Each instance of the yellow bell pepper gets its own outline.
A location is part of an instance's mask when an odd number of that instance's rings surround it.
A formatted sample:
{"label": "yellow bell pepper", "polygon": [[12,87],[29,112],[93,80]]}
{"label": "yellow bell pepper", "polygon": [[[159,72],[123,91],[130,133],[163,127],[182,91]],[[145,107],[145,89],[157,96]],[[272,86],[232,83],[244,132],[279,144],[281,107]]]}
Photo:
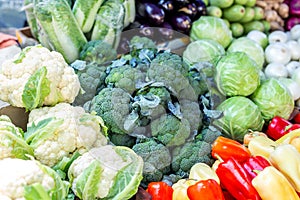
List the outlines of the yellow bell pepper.
{"label": "yellow bell pepper", "polygon": [[276,141],[277,144],[291,144],[297,148],[295,149],[297,149],[299,153],[300,151],[300,129],[295,129],[297,130],[294,130],[288,133],[277,140]]}
{"label": "yellow bell pepper", "polygon": [[189,198],[187,194],[187,189],[188,187],[197,183],[197,181],[192,179],[181,179],[172,185],[173,191],[172,200],[189,200]]}
{"label": "yellow bell pepper", "polygon": [[216,173],[210,166],[205,163],[195,163],[190,170],[189,179],[193,179],[197,181],[210,179],[214,179],[216,182],[220,184],[220,182],[219,178]]}
{"label": "yellow bell pepper", "polygon": [[255,137],[254,137],[250,140],[248,144],[248,148],[252,156],[253,155],[258,155],[263,156],[268,159],[269,156],[271,152],[273,152],[275,148],[277,145],[277,143],[271,139],[264,136],[259,135]]}
{"label": "yellow bell pepper", "polygon": [[259,174],[252,180],[252,184],[259,194],[262,200],[285,200],[283,199],[290,200],[299,200],[299,198],[296,192],[290,183],[283,174],[274,167],[270,166],[265,168],[261,171],[257,173]]}
{"label": "yellow bell pepper", "polygon": [[300,192],[300,154],[294,146],[290,144],[283,144],[278,146],[277,146],[274,151],[270,154],[269,160],[273,166],[279,170],[282,174],[286,176],[286,177],[297,192]]}

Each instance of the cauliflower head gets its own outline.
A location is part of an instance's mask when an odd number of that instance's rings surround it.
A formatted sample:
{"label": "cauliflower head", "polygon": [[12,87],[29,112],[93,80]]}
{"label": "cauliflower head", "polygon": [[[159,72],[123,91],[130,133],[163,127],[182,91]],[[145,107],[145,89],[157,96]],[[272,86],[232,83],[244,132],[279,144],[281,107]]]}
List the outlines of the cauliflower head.
{"label": "cauliflower head", "polygon": [[[32,199],[37,198],[37,193],[47,195],[47,199],[54,199],[61,200],[66,199],[68,193],[69,187],[69,183],[61,180],[61,179],[57,173],[49,167],[42,164],[35,160],[26,160],[15,158],[7,158],[0,160],[0,198],[3,200],[19,200]],[[38,198],[41,199],[46,199],[44,198]]]}
{"label": "cauliflower head", "polygon": [[73,106],[67,103],[60,103],[52,107],[44,107],[35,109],[30,112],[27,127],[27,131],[24,136],[26,141],[34,150],[34,157],[42,163],[51,167],[58,163],[62,159],[65,157],[71,157],[76,150],[82,153],[94,147],[106,145],[108,141],[106,135],[107,130],[101,117],[94,114],[86,113],[82,107],[77,106]]}
{"label": "cauliflower head", "polygon": [[71,183],[71,188],[76,195],[81,199],[85,200],[96,199],[122,199],[126,200],[131,198],[136,193],[141,181],[142,177],[143,161],[141,157],[137,155],[134,151],[127,147],[121,146],[105,145],[105,146],[94,148],[80,156],[74,161],[72,163],[68,171],[68,176]]}
{"label": "cauliflower head", "polygon": [[31,46],[24,49],[12,59],[5,61],[2,65],[0,72],[0,88],[1,92],[0,97],[1,100],[7,102],[16,107],[23,107],[29,110],[46,105],[53,105],[62,102],[72,103],[79,92],[80,88],[80,83],[78,78],[74,71],[74,69],[68,65],[61,54],[55,51],[51,51],[40,45]]}
{"label": "cauliflower head", "polygon": [[28,159],[27,154],[32,156],[33,152],[33,151],[31,147],[27,144],[23,137],[23,129],[19,128],[14,125],[9,117],[5,115],[1,115],[0,118],[0,159],[8,158],[9,157],[13,158]]}

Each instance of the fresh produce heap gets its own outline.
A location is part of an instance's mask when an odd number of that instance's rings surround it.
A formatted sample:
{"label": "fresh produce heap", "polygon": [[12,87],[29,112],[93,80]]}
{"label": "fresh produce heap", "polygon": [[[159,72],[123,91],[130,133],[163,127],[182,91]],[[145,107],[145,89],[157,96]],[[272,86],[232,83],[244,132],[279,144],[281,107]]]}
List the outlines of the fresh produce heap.
{"label": "fresh produce heap", "polygon": [[[172,185],[169,185],[164,181],[152,182],[148,185],[147,191],[152,200],[158,200],[162,199],[169,200],[195,200],[199,199],[242,200],[250,199],[257,200],[264,199],[262,200],[282,199],[299,200],[300,185],[298,167],[300,163],[300,149],[299,143],[300,133],[299,124],[292,124],[291,122],[279,117],[274,117],[268,127],[267,133],[259,132],[250,132],[246,134],[242,143],[236,141],[222,136],[219,136],[212,144],[212,155],[215,159],[214,165],[210,166],[202,162],[193,165],[190,171],[189,179],[181,179]],[[295,129],[289,127],[294,125]]]}
{"label": "fresh produce heap", "polygon": [[33,36],[46,48],[60,52],[68,63],[75,61],[79,57],[79,53],[82,48],[88,41],[97,40],[102,40],[110,44],[115,47],[119,44],[120,35],[123,29],[135,20],[135,0],[102,0],[92,1],[78,0],[74,1],[60,0],[26,0],[24,1],[27,20]]}
{"label": "fresh produce heap", "polygon": [[159,27],[176,30],[177,31],[187,34],[189,33],[191,26],[194,21],[198,19],[202,16],[207,14],[206,6],[209,1],[201,0],[156,0],[152,1],[148,0],[136,0],[136,13],[137,13],[135,21],[132,25],[132,27],[136,28]]}
{"label": "fresh produce heap", "polygon": [[210,0],[207,9],[207,16],[213,16],[218,17],[223,19],[229,27],[232,32],[233,37],[239,37],[245,35],[252,30],[259,30],[266,33],[270,32],[270,23],[265,20],[264,10],[260,7],[256,5],[256,0]]}
{"label": "fresh produce heap", "polygon": [[14,125],[9,117],[5,115],[0,115],[0,156],[0,199],[26,199],[61,200],[77,198],[86,200],[99,198],[104,199],[129,199],[136,193],[141,182],[144,163],[141,157],[128,147],[112,145],[109,141],[106,127],[102,118],[93,113],[86,112],[83,107],[71,105],[81,88],[80,81],[73,68],[68,65],[61,54],[40,45],[27,47],[12,59],[4,62],[1,69],[0,76],[2,90],[0,99],[8,102],[13,106],[25,108],[29,115],[26,132]]}
{"label": "fresh produce heap", "polygon": [[286,3],[289,7],[289,12],[288,16],[285,20],[285,30],[289,31],[292,27],[298,24],[300,24],[300,6],[299,1],[295,0],[285,0],[284,3]]}

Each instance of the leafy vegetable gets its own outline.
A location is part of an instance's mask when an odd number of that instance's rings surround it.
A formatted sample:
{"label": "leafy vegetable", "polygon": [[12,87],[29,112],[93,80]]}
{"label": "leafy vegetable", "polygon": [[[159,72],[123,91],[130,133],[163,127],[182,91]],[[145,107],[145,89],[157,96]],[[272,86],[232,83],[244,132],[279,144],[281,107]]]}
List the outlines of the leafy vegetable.
{"label": "leafy vegetable", "polygon": [[294,108],[294,101],[292,96],[288,89],[278,80],[274,78],[270,78],[263,82],[251,96],[251,98],[256,105],[258,106],[261,111],[263,118],[267,121],[271,120],[274,116],[279,116],[283,118],[288,119],[292,112]]}
{"label": "leafy vegetable", "polygon": [[242,52],[231,52],[220,58],[217,62],[216,66],[214,79],[216,83],[218,88],[223,95],[228,96],[236,96],[238,95],[247,96],[253,93],[256,89],[260,83],[259,70],[256,63],[246,54]]}
{"label": "leafy vegetable", "polygon": [[192,40],[205,39],[211,39],[216,41],[220,44],[225,48],[229,46],[229,45],[233,39],[231,30],[229,28],[223,19],[217,17],[211,16],[201,16],[199,19],[193,22],[192,27],[190,32],[190,36]]}
{"label": "leafy vegetable", "polygon": [[264,120],[261,112],[258,106],[247,97],[239,96],[234,96],[236,97],[231,97],[222,102],[217,108],[217,110],[222,111],[222,116],[212,121],[213,125],[217,127],[226,136],[239,141],[243,141],[244,136],[249,130],[258,131],[262,130],[264,124]]}

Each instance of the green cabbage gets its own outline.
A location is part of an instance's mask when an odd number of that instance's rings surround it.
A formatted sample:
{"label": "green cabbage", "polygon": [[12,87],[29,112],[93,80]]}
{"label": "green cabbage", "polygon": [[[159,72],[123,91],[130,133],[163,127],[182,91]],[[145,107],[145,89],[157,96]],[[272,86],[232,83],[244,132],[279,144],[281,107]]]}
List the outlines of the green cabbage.
{"label": "green cabbage", "polygon": [[192,40],[205,39],[211,39],[216,41],[222,45],[225,49],[230,44],[233,39],[232,33],[231,31],[224,20],[220,18],[212,16],[201,16],[199,19],[193,22],[190,33],[190,36]]}
{"label": "green cabbage", "polygon": [[259,69],[254,61],[246,54],[242,52],[232,52],[227,54],[217,61],[215,68],[215,72],[214,79],[220,92],[226,96],[247,96],[253,93],[256,89],[260,83],[260,73]]}
{"label": "green cabbage", "polygon": [[225,54],[225,50],[223,46],[217,42],[213,40],[209,39],[200,39],[192,42],[188,45],[183,53],[183,58],[187,63],[191,64],[203,61],[210,61],[220,56]]}
{"label": "green cabbage", "polygon": [[264,120],[260,111],[257,105],[247,97],[239,96],[234,96],[236,97],[231,97],[222,102],[217,108],[217,110],[222,111],[222,116],[219,118],[213,121],[213,125],[220,129],[223,134],[231,138],[242,142],[245,134],[250,130],[257,131],[261,131],[264,124]]}
{"label": "green cabbage", "polygon": [[263,48],[260,45],[249,38],[245,37],[241,37],[239,38],[234,40],[227,49],[227,52],[237,52],[237,51],[246,53],[248,56],[256,62],[260,70],[261,69],[262,69],[265,62],[265,57]]}
{"label": "green cabbage", "polygon": [[278,116],[288,119],[292,112],[294,108],[294,101],[292,96],[288,89],[278,80],[274,78],[270,78],[263,82],[262,83],[257,89],[250,97],[259,108],[261,110],[263,118],[267,121],[272,119],[273,117]]}
{"label": "green cabbage", "polygon": [[143,161],[141,157],[137,155],[134,151],[127,147],[119,146],[105,145],[105,146],[94,148],[80,156],[72,163],[67,174],[72,185],[71,189],[80,199],[87,200],[93,199],[120,200],[120,199],[125,200],[130,199],[137,191],[142,179]]}

